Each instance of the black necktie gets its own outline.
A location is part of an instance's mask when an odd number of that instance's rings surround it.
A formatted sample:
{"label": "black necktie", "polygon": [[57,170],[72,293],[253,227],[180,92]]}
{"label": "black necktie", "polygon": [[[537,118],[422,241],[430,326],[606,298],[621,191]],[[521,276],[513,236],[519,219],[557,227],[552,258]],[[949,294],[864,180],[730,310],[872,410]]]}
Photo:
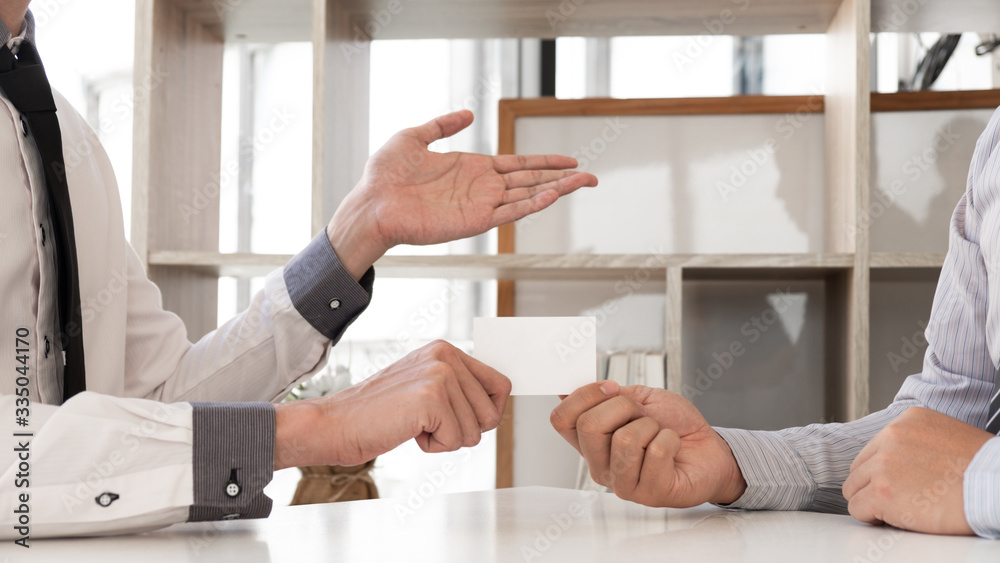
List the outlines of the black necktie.
{"label": "black necktie", "polygon": [[[996,434],[1000,433],[1000,386],[997,386],[997,389],[991,399],[989,407],[989,417],[986,429],[989,433]],[[997,375],[998,379],[1000,379],[1000,374]]]}
{"label": "black necktie", "polygon": [[64,373],[63,397],[64,401],[85,390],[85,370],[81,308],[77,254],[71,205],[62,149],[61,135],[52,92],[36,50],[30,42],[24,41],[20,46],[17,58],[6,45],[0,47],[0,88],[21,114],[23,132],[33,137],[43,165],[51,216],[55,232],[56,263],[58,283],[58,303],[60,339],[66,358]]}

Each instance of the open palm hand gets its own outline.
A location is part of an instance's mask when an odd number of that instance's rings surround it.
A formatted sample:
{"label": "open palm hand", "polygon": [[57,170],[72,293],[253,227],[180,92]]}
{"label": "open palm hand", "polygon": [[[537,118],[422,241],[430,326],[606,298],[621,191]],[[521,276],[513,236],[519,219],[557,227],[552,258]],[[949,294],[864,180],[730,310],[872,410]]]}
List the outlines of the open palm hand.
{"label": "open palm hand", "polygon": [[338,225],[370,230],[368,242],[378,252],[374,259],[396,244],[429,245],[477,235],[497,226],[514,221],[548,207],[560,197],[585,186],[596,186],[597,180],[593,175],[569,170],[577,165],[576,159],[560,155],[496,156],[455,152],[438,154],[427,147],[436,140],[452,136],[470,125],[473,119],[472,112],[464,110],[439,117],[421,126],[403,130],[392,137],[367,163],[363,179],[345,200],[330,226],[331,240],[337,249],[333,234]]}
{"label": "open palm hand", "polygon": [[471,123],[472,112],[463,111],[440,117],[420,127],[401,131],[373,156],[366,168],[365,178],[381,204],[375,209],[380,235],[390,244],[433,244],[476,235],[545,208],[562,196],[584,186],[596,185],[596,177],[567,169],[577,165],[573,158],[555,155],[515,156],[492,156],[454,152],[442,154],[428,150],[428,145],[436,140],[453,135]]}

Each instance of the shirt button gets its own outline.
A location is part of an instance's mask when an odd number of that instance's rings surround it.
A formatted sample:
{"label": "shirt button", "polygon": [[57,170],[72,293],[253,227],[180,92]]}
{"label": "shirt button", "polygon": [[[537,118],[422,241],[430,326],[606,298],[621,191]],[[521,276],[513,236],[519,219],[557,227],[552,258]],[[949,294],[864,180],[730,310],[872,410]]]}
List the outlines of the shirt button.
{"label": "shirt button", "polygon": [[107,507],[115,501],[120,498],[116,493],[105,492],[95,498],[95,502],[100,506]]}
{"label": "shirt button", "polygon": [[232,513],[234,514],[226,514],[219,519],[224,520],[232,520],[239,519],[241,515],[237,513]]}
{"label": "shirt button", "polygon": [[237,497],[241,492],[241,488],[238,479],[238,469],[232,469],[228,480],[224,489],[226,495],[231,498]]}
{"label": "shirt button", "polygon": [[28,130],[26,120],[23,114],[20,117],[21,126],[23,135],[26,137],[28,136]]}
{"label": "shirt button", "polygon": [[329,308],[332,310],[338,310],[341,305],[341,300],[336,298],[333,298],[329,303]]}

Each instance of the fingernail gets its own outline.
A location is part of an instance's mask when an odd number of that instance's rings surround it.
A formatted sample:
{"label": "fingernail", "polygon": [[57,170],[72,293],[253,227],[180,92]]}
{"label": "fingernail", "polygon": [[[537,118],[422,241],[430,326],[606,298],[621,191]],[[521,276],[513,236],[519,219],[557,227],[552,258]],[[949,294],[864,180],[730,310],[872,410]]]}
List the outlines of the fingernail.
{"label": "fingernail", "polygon": [[605,383],[600,385],[601,390],[605,395],[609,395],[610,394],[610,390],[607,383]]}

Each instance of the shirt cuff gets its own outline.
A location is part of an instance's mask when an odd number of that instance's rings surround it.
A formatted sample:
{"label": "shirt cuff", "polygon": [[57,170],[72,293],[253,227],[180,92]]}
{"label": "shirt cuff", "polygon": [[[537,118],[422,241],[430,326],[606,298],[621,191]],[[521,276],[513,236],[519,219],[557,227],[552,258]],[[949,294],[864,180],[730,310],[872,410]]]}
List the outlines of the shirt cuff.
{"label": "shirt cuff", "polygon": [[284,278],[288,293],[296,309],[315,329],[335,343],[349,326],[368,306],[373,290],[374,268],[369,268],[358,283],[344,268],[332,246],[324,228],[304,250],[293,258],[284,268]]}
{"label": "shirt cuff", "polygon": [[966,519],[969,525],[978,536],[990,538],[1000,538],[1000,437],[988,440],[977,453],[965,471],[963,488]]}
{"label": "shirt cuff", "polygon": [[810,506],[817,487],[803,461],[795,450],[780,436],[774,432],[754,431],[724,428],[714,428],[729,445],[747,484],[746,490],[740,498],[728,505],[719,505],[729,508],[784,510],[803,510]]}
{"label": "shirt cuff", "polygon": [[193,451],[193,504],[189,510],[188,521],[226,520],[267,517],[273,503],[262,491],[274,475],[275,415],[273,406],[269,403],[192,403]]}

